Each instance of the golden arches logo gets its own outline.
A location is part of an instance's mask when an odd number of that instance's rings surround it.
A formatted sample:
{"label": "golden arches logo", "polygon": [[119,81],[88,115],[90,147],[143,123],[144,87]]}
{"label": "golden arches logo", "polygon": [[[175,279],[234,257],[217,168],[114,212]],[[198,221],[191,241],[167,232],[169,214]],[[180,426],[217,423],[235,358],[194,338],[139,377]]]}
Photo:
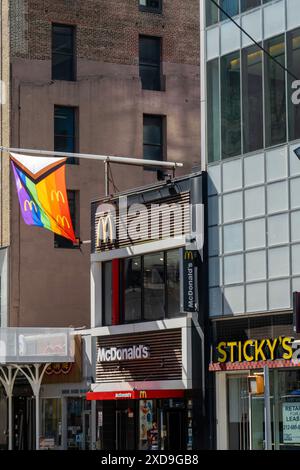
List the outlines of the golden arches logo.
{"label": "golden arches logo", "polygon": [[25,200],[24,203],[24,211],[27,212],[28,207],[29,209],[32,213],[33,207],[34,209],[37,214],[37,207],[35,203],[33,203],[35,202],[31,200],[29,201],[30,200]]}
{"label": "golden arches logo", "polygon": [[139,396],[140,399],[147,399],[147,392],[145,391],[140,391]]}
{"label": "golden arches logo", "polygon": [[60,190],[56,191],[57,190],[52,190],[51,193],[51,199],[53,202],[55,197],[57,202],[61,201],[59,200],[61,199],[64,205],[65,203],[65,199],[61,191]]}
{"label": "golden arches logo", "polygon": [[[111,215],[108,214],[107,216],[103,216],[99,218],[97,225],[96,234],[96,246],[99,247],[102,239],[105,244],[109,239],[112,242],[114,239],[114,228],[112,219]],[[106,233],[109,232],[108,234]]]}
{"label": "golden arches logo", "polygon": [[194,258],[193,252],[191,251],[185,251],[184,255],[184,259],[187,260],[193,260]]}
{"label": "golden arches logo", "polygon": [[62,225],[60,226],[65,227],[65,223],[66,224],[68,229],[70,228],[70,224],[68,220],[65,216],[57,215],[56,220],[58,225]]}

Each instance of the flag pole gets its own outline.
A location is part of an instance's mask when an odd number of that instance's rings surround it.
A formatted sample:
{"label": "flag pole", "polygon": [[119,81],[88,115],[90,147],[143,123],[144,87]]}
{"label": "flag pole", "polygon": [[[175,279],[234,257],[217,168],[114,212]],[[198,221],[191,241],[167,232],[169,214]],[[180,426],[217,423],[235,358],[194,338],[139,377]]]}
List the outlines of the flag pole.
{"label": "flag pole", "polygon": [[101,161],[108,163],[129,165],[136,166],[145,166],[150,167],[161,168],[174,169],[183,167],[183,163],[177,162],[159,161],[153,160],[149,160],[134,158],[92,154],[75,153],[30,149],[12,148],[0,146],[0,151],[17,153],[34,155],[45,156],[52,156],[63,158],[76,158],[89,159]]}

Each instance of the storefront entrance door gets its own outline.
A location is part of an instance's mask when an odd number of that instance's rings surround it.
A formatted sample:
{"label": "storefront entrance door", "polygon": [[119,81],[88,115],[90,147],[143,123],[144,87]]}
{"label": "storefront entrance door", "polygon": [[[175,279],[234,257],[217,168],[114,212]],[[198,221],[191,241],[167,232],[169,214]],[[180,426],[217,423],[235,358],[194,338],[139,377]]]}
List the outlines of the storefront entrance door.
{"label": "storefront entrance door", "polygon": [[166,410],[167,436],[167,443],[166,450],[171,451],[177,451],[186,450],[185,427],[184,411],[182,410]]}

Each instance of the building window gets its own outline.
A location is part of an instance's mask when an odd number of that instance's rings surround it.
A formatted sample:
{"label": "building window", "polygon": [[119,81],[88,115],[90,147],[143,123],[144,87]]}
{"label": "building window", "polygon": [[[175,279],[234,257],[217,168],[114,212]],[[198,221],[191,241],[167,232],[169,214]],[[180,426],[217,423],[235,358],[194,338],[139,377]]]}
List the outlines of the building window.
{"label": "building window", "polygon": [[164,268],[165,264],[163,251],[157,253],[149,254],[144,256],[144,270],[143,274],[144,294],[144,320],[156,320],[164,318],[165,310],[165,272]]}
{"label": "building window", "polygon": [[[145,321],[153,321],[166,318],[175,318],[183,315],[180,308],[180,286],[179,249],[164,252],[160,252],[143,255],[125,259],[120,262],[120,296],[119,300],[120,310],[120,319],[121,323],[131,323]],[[103,325],[108,326],[112,325],[112,265],[110,261],[103,263],[102,279],[103,299]]]}
{"label": "building window", "polygon": [[161,116],[148,115],[144,115],[143,120],[143,155],[144,159],[149,160],[155,160],[162,161],[164,158],[163,135],[163,124],[164,118]]}
{"label": "building window", "polygon": [[242,55],[243,77],[242,83],[243,103],[243,147],[244,153],[251,152],[263,148],[263,51],[256,46],[253,46],[243,50]]}
{"label": "building window", "polygon": [[[239,14],[239,0],[219,0],[220,7],[230,16],[235,16]],[[225,15],[221,10],[220,15],[221,22],[222,21],[228,19],[227,15]]]}
{"label": "building window", "polygon": [[112,325],[112,268],[112,262],[111,261],[103,263],[102,268],[103,269],[102,274],[102,290],[103,294],[102,298],[103,300],[102,304],[103,318],[103,325],[110,326]]}
{"label": "building window", "polygon": [[[60,152],[75,153],[77,145],[76,138],[76,108],[72,107],[55,106],[54,113],[54,150]],[[67,159],[67,164],[78,164],[78,159],[72,157]]]}
{"label": "building window", "polygon": [[241,154],[241,111],[240,82],[241,78],[240,61],[240,51],[221,57],[221,111],[222,133],[222,158],[225,159]]}
{"label": "building window", "polygon": [[141,305],[142,295],[142,261],[141,257],[137,257],[124,260],[123,265],[123,280],[124,286],[123,290],[124,294],[124,319],[125,323],[128,323],[141,320],[141,316],[142,304]]}
{"label": "building window", "polygon": [[[266,71],[265,78],[265,96],[266,118],[266,147],[268,147],[282,143],[286,141],[286,91],[285,70],[276,63],[276,62],[266,55],[265,56],[265,67]],[[268,50],[269,54],[282,64],[283,68],[285,66],[285,45],[284,36],[282,35],[265,42],[265,49]]]}
{"label": "building window", "polygon": [[58,24],[52,24],[52,80],[63,80],[72,81],[76,79],[75,74],[75,27],[73,26]]}
{"label": "building window", "polygon": [[207,119],[208,123],[207,127],[208,133],[208,161],[212,162],[220,160],[220,102],[219,79],[219,61],[220,60],[216,59],[207,63],[207,102],[208,110],[210,110],[207,114]]}
{"label": "building window", "polygon": [[145,11],[147,11],[159,13],[162,11],[162,0],[139,0],[139,4],[140,10]]}
{"label": "building window", "polygon": [[157,37],[145,36],[139,36],[139,71],[142,85],[142,89],[147,90],[161,91],[161,38]]}
{"label": "building window", "polygon": [[[300,29],[298,29],[287,33],[287,66],[289,71],[296,77],[300,80]],[[292,100],[292,96],[295,90],[292,86],[293,81],[294,83],[295,78],[288,74],[288,88],[289,92],[288,96],[289,110],[289,140],[294,140],[300,138],[300,105],[295,105]]]}
{"label": "building window", "polygon": [[[68,189],[67,194],[70,212],[70,216],[75,234],[75,236],[79,238],[79,232],[80,234],[79,225],[79,191],[69,190]],[[78,248],[78,245],[74,245],[72,241],[68,239],[57,234],[54,234],[54,248]]]}

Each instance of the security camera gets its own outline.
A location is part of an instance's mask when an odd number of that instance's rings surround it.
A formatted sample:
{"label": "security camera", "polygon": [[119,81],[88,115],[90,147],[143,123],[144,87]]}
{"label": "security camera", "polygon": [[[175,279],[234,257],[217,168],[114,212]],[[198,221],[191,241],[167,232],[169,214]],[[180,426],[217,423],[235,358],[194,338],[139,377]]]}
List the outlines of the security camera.
{"label": "security camera", "polygon": [[299,160],[300,160],[300,147],[299,147],[295,149],[294,148],[294,152]]}

